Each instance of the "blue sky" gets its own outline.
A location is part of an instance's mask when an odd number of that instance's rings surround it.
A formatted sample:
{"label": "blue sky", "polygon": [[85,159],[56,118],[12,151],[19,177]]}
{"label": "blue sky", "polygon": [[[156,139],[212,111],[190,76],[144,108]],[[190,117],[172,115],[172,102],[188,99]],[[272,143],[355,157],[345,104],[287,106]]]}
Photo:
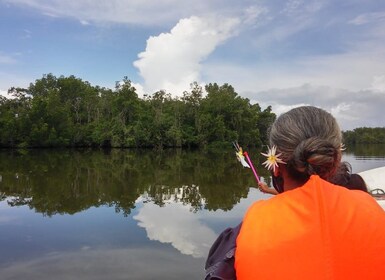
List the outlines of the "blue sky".
{"label": "blue sky", "polygon": [[279,114],[293,107],[306,104],[322,107],[335,115],[343,129],[351,129],[361,126],[385,126],[383,111],[385,103],[385,2],[377,0],[290,0],[240,1],[231,0],[162,0],[154,1],[132,0],[92,0],[0,0],[0,93],[4,95],[11,86],[25,87],[49,72],[55,75],[74,75],[95,85],[113,88],[116,81],[126,76],[133,82],[140,95],[163,89],[175,96],[180,96],[194,80],[203,85],[210,82],[231,84],[240,96],[248,98],[264,107],[272,105],[273,111]]}

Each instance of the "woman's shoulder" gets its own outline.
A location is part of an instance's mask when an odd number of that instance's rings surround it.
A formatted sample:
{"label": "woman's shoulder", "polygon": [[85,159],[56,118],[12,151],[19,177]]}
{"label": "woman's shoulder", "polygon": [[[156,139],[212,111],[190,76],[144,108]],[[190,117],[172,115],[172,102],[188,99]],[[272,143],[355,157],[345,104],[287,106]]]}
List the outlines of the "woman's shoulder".
{"label": "woman's shoulder", "polygon": [[343,186],[336,185],[325,181],[324,182],[319,190],[322,194],[320,198],[325,202],[324,205],[328,205],[336,209],[339,208],[343,208],[346,212],[347,208],[354,209],[354,211],[357,211],[365,213],[370,216],[376,215],[381,219],[385,219],[385,212],[372,196],[368,192],[361,190],[353,189],[349,189]]}
{"label": "woman's shoulder", "polygon": [[242,223],[234,228],[230,227],[224,230],[218,237],[212,246],[209,252],[208,257],[206,261],[205,268],[206,274],[205,279],[235,279],[234,258],[236,246],[236,240],[238,236]]}
{"label": "woman's shoulder", "polygon": [[264,214],[268,214],[269,216],[274,215],[274,213],[279,210],[278,209],[282,207],[288,203],[288,201],[292,200],[292,194],[289,194],[289,192],[284,192],[269,198],[270,199],[263,200],[259,200],[250,205],[245,214],[244,220],[245,219],[250,215],[252,215],[256,212],[263,216]]}

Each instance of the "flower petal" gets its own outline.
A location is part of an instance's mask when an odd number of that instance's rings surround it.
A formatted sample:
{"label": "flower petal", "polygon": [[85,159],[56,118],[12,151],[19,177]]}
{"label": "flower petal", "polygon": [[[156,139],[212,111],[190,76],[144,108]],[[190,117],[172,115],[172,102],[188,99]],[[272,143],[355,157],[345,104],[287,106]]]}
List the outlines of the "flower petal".
{"label": "flower petal", "polygon": [[268,152],[266,153],[260,153],[263,155],[267,157],[267,159],[266,161],[262,163],[268,170],[272,170],[275,171],[275,168],[278,167],[278,163],[287,164],[279,157],[283,154],[281,153],[280,153],[276,155],[277,149],[278,148],[274,145],[272,148],[268,147]]}

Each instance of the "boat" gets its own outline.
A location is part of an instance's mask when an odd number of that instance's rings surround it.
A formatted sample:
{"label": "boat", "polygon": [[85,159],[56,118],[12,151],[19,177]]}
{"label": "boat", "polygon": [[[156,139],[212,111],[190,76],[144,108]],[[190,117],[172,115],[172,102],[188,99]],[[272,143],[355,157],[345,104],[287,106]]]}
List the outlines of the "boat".
{"label": "boat", "polygon": [[383,209],[385,209],[385,166],[381,167],[380,167],[372,169],[357,173],[358,174],[363,178],[368,188],[369,193],[373,196]]}

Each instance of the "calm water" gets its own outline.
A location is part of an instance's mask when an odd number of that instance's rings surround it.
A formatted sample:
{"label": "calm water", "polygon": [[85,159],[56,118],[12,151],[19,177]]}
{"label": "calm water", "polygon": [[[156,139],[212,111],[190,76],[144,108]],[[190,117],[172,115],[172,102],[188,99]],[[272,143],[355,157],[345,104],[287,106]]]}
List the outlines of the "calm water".
{"label": "calm water", "polygon": [[[234,226],[240,222],[246,209],[253,201],[270,197],[254,189],[255,181],[249,168],[244,170],[237,161],[232,150],[215,153],[209,153],[174,150],[166,150],[162,152],[121,150],[102,151],[35,150],[27,152],[0,151],[0,279],[203,279],[205,258],[212,243],[220,232],[228,226]],[[354,173],[385,165],[385,145],[373,146],[348,148],[343,158],[352,164]],[[268,174],[258,163],[258,151],[248,151],[260,175],[268,180]]]}

